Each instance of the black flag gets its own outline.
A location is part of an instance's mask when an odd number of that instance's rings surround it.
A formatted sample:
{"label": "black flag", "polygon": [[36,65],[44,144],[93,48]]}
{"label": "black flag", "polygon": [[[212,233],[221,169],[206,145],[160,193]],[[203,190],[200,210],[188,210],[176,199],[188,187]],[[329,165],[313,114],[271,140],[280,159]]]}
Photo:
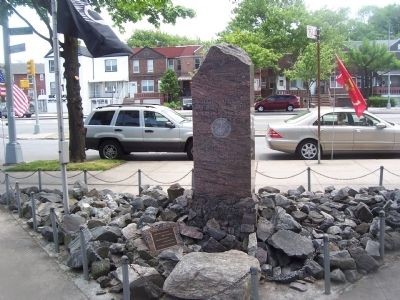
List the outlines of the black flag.
{"label": "black flag", "polygon": [[82,39],[85,42],[86,46],[93,57],[99,57],[109,55],[127,55],[132,54],[132,50],[118,38],[111,28],[106,24],[102,18],[90,5],[86,0],[58,0],[57,19],[58,21],[57,32],[61,33]]}

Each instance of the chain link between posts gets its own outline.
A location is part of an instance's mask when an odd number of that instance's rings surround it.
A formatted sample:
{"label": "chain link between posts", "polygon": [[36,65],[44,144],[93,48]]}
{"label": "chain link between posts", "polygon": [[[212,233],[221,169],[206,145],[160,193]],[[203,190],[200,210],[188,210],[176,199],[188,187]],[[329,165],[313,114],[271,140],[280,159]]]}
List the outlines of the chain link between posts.
{"label": "chain link between posts", "polygon": [[304,170],[300,172],[290,176],[284,177],[276,177],[267,175],[258,171],[255,172],[265,177],[273,179],[287,179],[295,177],[300,175],[306,172],[308,170]]}
{"label": "chain link between posts", "polygon": [[138,172],[137,170],[136,172],[127,177],[127,178],[115,181],[111,181],[102,179],[93,174],[92,174],[89,172],[87,172],[87,174],[96,179],[103,182],[112,184],[113,183],[119,183],[127,180],[131,178],[137,174]]}
{"label": "chain link between posts", "polygon": [[311,171],[315,173],[316,174],[329,179],[336,180],[344,180],[342,181],[350,180],[354,180],[366,177],[380,170],[380,168],[377,169],[364,175],[358,176],[359,177],[345,178],[340,178],[328,176],[318,172],[311,169]]}
{"label": "chain link between posts", "polygon": [[178,182],[186,177],[190,174],[191,174],[192,170],[190,170],[190,171],[180,178],[175,180],[175,181],[164,182],[153,179],[153,178],[146,174],[142,171],[142,174],[146,177],[152,181],[153,181],[159,184],[165,185],[172,184]]}
{"label": "chain link between posts", "polygon": [[385,168],[384,170],[388,172],[390,174],[394,176],[400,177],[400,175],[393,172]]}
{"label": "chain link between posts", "polygon": [[8,173],[8,175],[9,177],[17,180],[26,179],[32,176],[39,171],[35,171],[33,172],[29,175],[21,177],[18,177],[10,175],[10,173]]}

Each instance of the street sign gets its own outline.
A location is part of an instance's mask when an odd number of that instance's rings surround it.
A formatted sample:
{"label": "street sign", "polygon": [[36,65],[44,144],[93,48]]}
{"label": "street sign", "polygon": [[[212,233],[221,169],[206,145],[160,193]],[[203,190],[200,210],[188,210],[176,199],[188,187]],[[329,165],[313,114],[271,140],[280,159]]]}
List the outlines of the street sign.
{"label": "street sign", "polygon": [[10,46],[9,48],[9,52],[11,53],[15,53],[24,52],[25,50],[25,43],[21,44],[19,44]]}
{"label": "street sign", "polygon": [[32,27],[20,27],[18,28],[9,28],[9,35],[20,35],[33,34],[33,30]]}
{"label": "street sign", "polygon": [[21,79],[20,82],[20,87],[24,89],[28,89],[29,87],[29,80],[25,79]]}
{"label": "street sign", "polygon": [[313,26],[307,25],[307,37],[313,39],[317,39],[317,27]]}

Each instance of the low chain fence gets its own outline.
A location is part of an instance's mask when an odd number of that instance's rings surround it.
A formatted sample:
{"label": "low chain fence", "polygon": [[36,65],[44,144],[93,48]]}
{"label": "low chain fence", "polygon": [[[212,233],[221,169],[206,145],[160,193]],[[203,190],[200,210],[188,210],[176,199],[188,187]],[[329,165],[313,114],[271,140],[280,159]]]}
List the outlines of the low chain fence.
{"label": "low chain fence", "polygon": [[[138,193],[140,196],[143,186],[147,184],[152,185],[156,184],[161,186],[168,187],[173,184],[178,183],[190,176],[190,184],[180,184],[185,187],[194,187],[193,176],[193,168],[182,176],[173,180],[161,180],[153,177],[139,169],[124,178],[118,179],[114,179],[104,178],[101,173],[96,173],[85,170],[78,172],[70,171],[67,175],[67,179],[71,179],[82,180],[87,186],[102,186],[107,185],[108,188],[112,188],[112,186],[125,186],[130,187],[135,185],[138,189]],[[61,180],[61,176],[54,172],[38,170],[19,176],[15,172],[11,173],[6,171],[0,170],[0,174],[4,174],[4,178],[0,182],[1,185],[5,184],[5,191],[8,195],[11,190],[11,186],[17,183],[27,185],[37,185],[39,190],[43,190],[43,185],[57,185],[57,179]],[[336,181],[354,181],[374,174],[379,173],[377,185],[383,186],[384,176],[385,172],[396,177],[400,177],[400,174],[394,172],[381,166],[374,170],[358,176],[344,178],[333,176],[316,171],[309,167],[301,171],[287,176],[279,177],[266,174],[257,170],[255,174],[269,179],[287,181],[288,179],[307,174],[304,182],[307,186],[307,190],[311,192],[312,186],[311,174]],[[46,175],[50,180],[43,182]]]}
{"label": "low chain fence", "polygon": [[[308,183],[309,189],[311,185],[310,182],[311,173],[330,179],[337,180],[353,180],[362,178],[379,172],[379,185],[382,185],[384,170],[393,176],[400,177],[400,175],[382,167],[360,176],[349,178],[340,178],[327,175],[313,170],[309,167],[305,170],[289,176],[281,177],[270,176],[257,171],[257,173],[267,178],[286,180],[307,173]],[[208,296],[207,299],[211,300],[223,294],[228,290],[249,279],[250,275],[250,285],[251,299],[255,300],[259,300],[259,269],[251,267],[249,271],[245,273],[231,284]],[[28,175],[18,177],[4,172],[5,176],[3,184],[6,184],[7,195],[7,204],[9,204],[11,189],[14,194],[14,198],[16,202],[18,218],[22,218],[22,211],[20,197],[20,189],[19,182],[15,182],[15,189],[12,190],[10,184],[10,178],[17,180],[26,179],[33,176],[38,173],[40,175],[42,171],[38,170]],[[102,180],[98,175],[91,176],[99,180],[108,183],[120,183],[128,180],[137,175],[138,179],[139,192],[141,187],[142,176],[159,184],[167,185],[178,182],[183,179],[193,174],[193,168],[183,176],[174,181],[165,182],[152,178],[140,170],[120,180]],[[324,235],[323,240],[323,255],[324,259],[323,263],[325,290],[325,294],[331,294],[331,275],[330,266],[329,239],[328,235]],[[90,280],[89,271],[89,264],[87,255],[87,251],[89,246],[85,238],[85,233],[88,229],[85,225],[81,225],[79,229],[80,245],[82,260],[83,275],[86,280]],[[135,271],[137,270],[130,264],[127,256],[123,256],[121,260],[122,272],[123,300],[131,299],[130,292],[129,267]],[[53,206],[50,210],[50,218],[53,237],[54,249],[56,253],[60,253],[59,244],[59,231],[63,232],[61,222],[55,212]],[[382,209],[379,214],[379,249],[380,259],[384,261],[385,235],[385,213]],[[30,195],[32,222],[32,227],[35,232],[38,232],[38,223],[36,219],[37,213],[33,191]],[[75,178],[83,174],[85,183],[88,184],[88,176],[93,175],[86,171],[68,176],[68,178]],[[52,177],[56,177],[56,175],[49,173]],[[103,259],[96,254],[100,260]]]}

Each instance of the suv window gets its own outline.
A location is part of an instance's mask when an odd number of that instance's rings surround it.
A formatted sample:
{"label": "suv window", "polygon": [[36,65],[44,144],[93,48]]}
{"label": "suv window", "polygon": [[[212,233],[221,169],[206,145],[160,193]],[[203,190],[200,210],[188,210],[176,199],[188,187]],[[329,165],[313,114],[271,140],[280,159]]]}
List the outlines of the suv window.
{"label": "suv window", "polygon": [[117,118],[115,126],[129,126],[138,127],[140,126],[139,111],[133,110],[128,110],[126,111],[120,111]]}
{"label": "suv window", "polygon": [[114,115],[114,111],[99,111],[94,113],[89,123],[89,125],[110,125],[111,123],[111,121]]}
{"label": "suv window", "polygon": [[166,117],[159,113],[152,111],[144,111],[145,127],[165,127],[165,123],[168,121],[169,121]]}

